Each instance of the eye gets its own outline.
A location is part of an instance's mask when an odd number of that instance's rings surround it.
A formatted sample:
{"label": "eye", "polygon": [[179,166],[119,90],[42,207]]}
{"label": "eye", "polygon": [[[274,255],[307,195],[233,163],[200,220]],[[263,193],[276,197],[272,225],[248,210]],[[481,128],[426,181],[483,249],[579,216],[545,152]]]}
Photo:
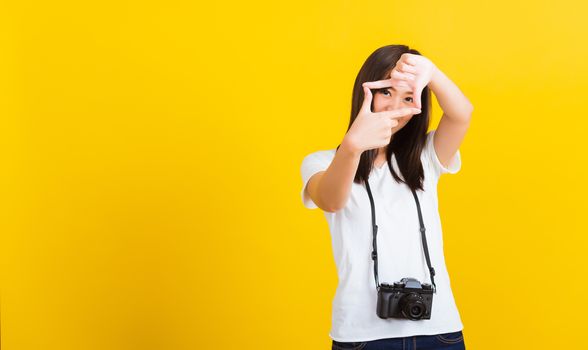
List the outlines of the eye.
{"label": "eye", "polygon": [[390,93],[388,89],[384,88],[383,88],[378,91],[383,94],[388,94]]}
{"label": "eye", "polygon": [[411,100],[406,102],[411,102],[412,103],[413,102],[413,98],[412,97],[406,97]]}

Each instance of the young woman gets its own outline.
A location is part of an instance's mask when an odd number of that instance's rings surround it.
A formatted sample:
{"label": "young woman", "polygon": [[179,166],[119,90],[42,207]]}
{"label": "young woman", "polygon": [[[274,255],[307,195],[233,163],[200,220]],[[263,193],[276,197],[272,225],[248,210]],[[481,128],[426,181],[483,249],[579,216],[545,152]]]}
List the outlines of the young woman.
{"label": "young woman", "polygon": [[[456,174],[461,167],[459,147],[469,127],[473,106],[454,83],[427,58],[405,45],[388,45],[378,49],[369,56],[358,73],[353,89],[351,115],[348,129],[340,145],[335,149],[314,152],[304,158],[301,169],[303,182],[302,199],[307,208],[322,208],[328,221],[338,276],[338,284],[332,305],[332,326],[330,334],[333,349],[465,349],[463,326],[453,295],[444,259],[442,229],[438,208],[437,185],[440,174]],[[428,317],[409,315],[412,311],[425,308],[426,303],[410,304],[415,307],[399,317],[379,317],[379,284],[377,274],[380,282],[391,284],[409,276],[434,289]],[[428,133],[432,89],[444,113],[437,128]],[[413,286],[405,284],[407,295]],[[372,255],[376,243],[377,259]],[[375,216],[377,229],[372,229]],[[424,226],[426,234],[421,230],[421,221]]]}

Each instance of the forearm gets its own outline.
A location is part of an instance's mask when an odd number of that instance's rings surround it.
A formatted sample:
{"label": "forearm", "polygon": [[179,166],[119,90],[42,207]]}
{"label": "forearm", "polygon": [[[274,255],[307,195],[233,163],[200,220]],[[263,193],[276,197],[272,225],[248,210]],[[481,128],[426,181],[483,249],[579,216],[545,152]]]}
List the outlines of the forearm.
{"label": "forearm", "polygon": [[442,71],[437,68],[428,85],[437,98],[438,102],[446,117],[447,117],[456,122],[468,122],[471,117],[473,106],[467,98],[461,91]]}

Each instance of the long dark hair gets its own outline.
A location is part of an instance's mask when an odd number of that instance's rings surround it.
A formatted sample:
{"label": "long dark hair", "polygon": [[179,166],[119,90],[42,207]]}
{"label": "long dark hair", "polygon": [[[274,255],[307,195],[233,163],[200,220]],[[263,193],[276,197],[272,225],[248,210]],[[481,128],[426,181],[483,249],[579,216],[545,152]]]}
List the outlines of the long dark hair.
{"label": "long dark hair", "polygon": [[[388,167],[394,179],[399,183],[406,183],[412,190],[423,189],[424,171],[420,159],[421,153],[425,145],[426,135],[428,129],[431,109],[431,95],[430,90],[427,85],[423,90],[421,96],[421,113],[413,116],[405,126],[394,134],[387,148],[386,155],[388,162]],[[377,48],[366,60],[358,73],[353,87],[351,115],[347,131],[350,129],[361,108],[364,98],[364,94],[362,86],[363,82],[388,79],[390,73],[403,53],[420,54],[417,50],[411,49],[405,45],[389,45]],[[361,154],[358,168],[355,175],[354,182],[360,184],[366,181],[372,169],[378,150],[370,149]],[[404,180],[399,177],[393,169],[391,159],[393,153],[396,157],[398,168]],[[371,109],[373,110],[373,99]]]}

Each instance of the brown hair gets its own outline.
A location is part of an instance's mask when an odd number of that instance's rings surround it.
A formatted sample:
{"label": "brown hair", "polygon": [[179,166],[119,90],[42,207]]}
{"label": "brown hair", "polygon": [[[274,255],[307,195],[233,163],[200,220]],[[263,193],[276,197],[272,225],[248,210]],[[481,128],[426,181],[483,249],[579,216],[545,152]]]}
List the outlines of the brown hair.
{"label": "brown hair", "polygon": [[[400,183],[406,183],[410,188],[423,190],[424,171],[420,159],[421,153],[425,145],[429,123],[431,107],[431,91],[427,85],[423,90],[421,96],[421,113],[413,116],[405,126],[394,134],[387,148],[386,155],[388,162],[388,167],[394,179]],[[417,50],[411,49],[405,45],[387,45],[377,49],[367,58],[356,77],[352,92],[352,100],[351,115],[347,131],[350,129],[361,108],[364,98],[364,94],[362,86],[363,82],[388,79],[390,73],[403,53],[420,54]],[[365,182],[372,169],[378,150],[370,149],[361,154],[358,168],[355,175],[354,182],[359,184]],[[396,157],[398,168],[403,177],[404,181],[395,173],[391,161],[392,153]],[[373,99],[371,109],[373,110]]]}

